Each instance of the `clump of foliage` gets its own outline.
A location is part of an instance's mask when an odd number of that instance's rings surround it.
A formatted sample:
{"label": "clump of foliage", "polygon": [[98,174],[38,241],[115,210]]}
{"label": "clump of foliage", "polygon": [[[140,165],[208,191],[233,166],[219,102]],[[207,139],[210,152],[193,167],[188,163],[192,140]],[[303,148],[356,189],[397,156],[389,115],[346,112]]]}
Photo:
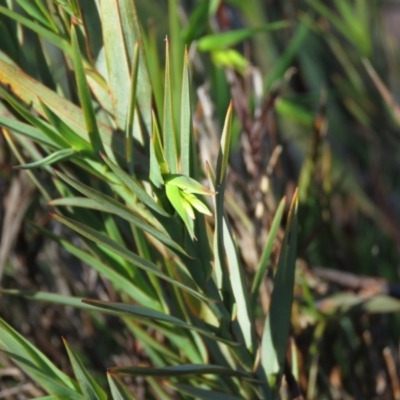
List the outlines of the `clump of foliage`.
{"label": "clump of foliage", "polygon": [[[0,363],[7,365],[11,359],[34,384],[24,389],[31,397],[62,398],[145,398],[262,399],[306,397],[331,398],[390,393],[397,379],[389,332],[386,344],[374,343],[379,334],[373,327],[398,329],[395,318],[388,321],[372,315],[400,310],[399,302],[391,297],[397,287],[382,280],[357,278],[354,274],[374,275],[374,253],[389,265],[398,261],[398,228],[387,207],[386,190],[377,196],[373,190],[391,184],[396,161],[381,156],[397,142],[387,132],[398,129],[397,107],[392,119],[386,117],[393,100],[379,74],[386,67],[373,61],[383,45],[369,32],[380,27],[373,20],[380,7],[362,0],[350,4],[344,0],[329,5],[317,0],[309,0],[292,10],[289,1],[263,7],[262,2],[168,1],[168,21],[160,5],[130,0],[69,1],[20,0],[0,3],[0,124],[7,147],[2,151],[8,164],[19,164],[12,178],[3,221],[0,267],[5,318],[0,320]],[[375,175],[377,159],[389,172],[384,182]],[[387,382],[383,390],[364,378],[368,376]],[[389,279],[397,276],[387,268],[380,274]],[[361,132],[356,139],[344,135],[352,130]],[[362,352],[374,358],[372,369]],[[374,119],[384,117],[386,122],[378,125]],[[41,329],[49,344],[39,339]],[[28,199],[16,208],[19,197]],[[327,281],[349,290],[339,290]]]}

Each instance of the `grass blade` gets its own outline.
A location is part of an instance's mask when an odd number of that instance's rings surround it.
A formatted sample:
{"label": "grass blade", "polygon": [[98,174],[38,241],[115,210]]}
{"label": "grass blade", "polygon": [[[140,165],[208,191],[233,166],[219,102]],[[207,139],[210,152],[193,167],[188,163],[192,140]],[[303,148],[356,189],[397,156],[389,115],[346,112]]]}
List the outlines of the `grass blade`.
{"label": "grass blade", "polygon": [[226,116],[223,130],[221,140],[221,146],[220,153],[218,157],[216,176],[216,180],[217,190],[218,192],[218,186],[223,182],[227,169],[230,151],[232,132],[231,128],[232,122],[232,115],[233,107],[232,103],[230,103]]}
{"label": "grass blade", "polygon": [[101,388],[88,371],[84,366],[82,362],[64,338],[63,339],[64,344],[68,353],[69,359],[84,396],[86,400],[107,400],[107,395]]}
{"label": "grass blade", "polygon": [[[237,346],[240,344],[216,335],[211,331],[197,327],[178,318],[146,307],[123,303],[107,302],[85,299],[83,302],[97,308],[113,311],[118,313],[121,315],[133,315],[140,318],[153,320],[167,323],[200,333],[200,334],[212,339],[226,344],[232,346]],[[120,370],[120,368],[114,368],[109,371],[114,373]]]}
{"label": "grass blade", "polygon": [[129,109],[129,100],[130,98],[129,91],[131,79],[128,56],[125,46],[124,34],[121,19],[121,15],[119,11],[119,5],[117,0],[102,0],[99,4],[100,16],[102,23],[102,27],[103,41],[105,53],[108,75],[108,81],[111,99],[113,104],[114,116],[118,127],[122,129],[126,127],[127,113]]}
{"label": "grass blade", "polygon": [[148,233],[163,243],[183,254],[186,254],[182,247],[161,231],[152,226],[142,219],[135,215],[134,211],[116,200],[95,190],[90,187],[79,182],[69,177],[62,173],[57,171],[56,173],[59,177],[81,193],[93,200],[97,202],[107,210],[107,212],[118,215],[122,218],[132,223],[139,228]]}
{"label": "grass blade", "polygon": [[251,313],[249,308],[250,304],[245,280],[243,267],[240,262],[236,247],[231,233],[228,227],[226,216],[223,217],[223,236],[224,246],[229,272],[230,286],[232,289],[232,295],[236,303],[236,317],[247,349],[250,353],[254,353],[256,349],[256,339],[254,333],[254,328]]}
{"label": "grass blade", "polygon": [[111,392],[112,398],[114,400],[135,400],[136,398],[130,393],[128,389],[113,373],[109,372],[107,372],[107,378]]}
{"label": "grass blade", "polygon": [[124,247],[108,238],[108,236],[104,235],[93,229],[78,222],[68,218],[53,214],[53,218],[74,230],[85,237],[106,248],[142,269],[157,276],[189,293],[193,296],[203,301],[210,302],[211,300],[199,292],[169,277],[163,273],[151,262],[138,256]]}
{"label": "grass blade", "polygon": [[40,160],[30,163],[22,165],[16,166],[14,168],[23,170],[27,169],[31,169],[43,167],[51,165],[58,162],[68,160],[78,153],[73,149],[62,149],[55,152]]}
{"label": "grass blade", "polygon": [[9,93],[4,89],[0,86],[0,93],[15,110],[27,121],[37,128],[52,141],[57,144],[58,147],[65,148],[67,144],[67,142],[49,126],[49,125],[39,118],[35,116],[23,105]]}
{"label": "grass blade", "polygon": [[119,263],[117,267],[114,263],[112,267],[107,263],[72,244],[67,240],[63,239],[40,227],[33,225],[38,230],[56,242],[70,253],[83,262],[89,265],[112,283],[115,288],[125,292],[128,296],[136,301],[140,304],[144,304],[154,309],[161,310],[162,308],[159,302],[152,297],[151,291],[146,291],[145,285],[141,284],[141,279],[131,267],[128,268],[124,263]]}
{"label": "grass blade", "polygon": [[125,125],[126,149],[126,157],[128,165],[131,165],[132,159],[132,146],[133,142],[132,137],[133,137],[134,121],[136,106],[136,91],[138,76],[139,54],[139,44],[140,43],[136,42],[133,56],[131,76],[130,77],[131,81],[130,90],[130,95],[129,108],[127,113],[127,117]]}
{"label": "grass blade", "polygon": [[86,398],[80,394],[79,391],[76,391],[64,385],[62,381],[58,381],[52,377],[50,377],[46,374],[40,368],[36,366],[28,359],[22,356],[18,353],[14,353],[4,350],[1,351],[13,360],[20,368],[38,384],[44,388],[47,392],[53,394],[57,399],[76,400],[83,400]]}
{"label": "grass blade", "polygon": [[59,35],[60,34],[55,33],[39,24],[35,21],[33,21],[5,7],[0,6],[0,13],[17,22],[31,30],[36,33],[41,37],[43,37],[53,44],[58,47],[64,52],[69,55],[73,54],[71,53],[71,47],[66,38]]}
{"label": "grass blade", "polygon": [[0,346],[3,350],[12,354],[17,363],[21,364],[23,369],[29,374],[35,375],[40,374],[38,381],[43,385],[43,377],[49,378],[49,384],[53,382],[58,385],[57,390],[65,389],[69,393],[73,393],[77,394],[78,387],[76,383],[70,378],[56,367],[49,359],[27,340],[4,321],[0,317]]}
{"label": "grass blade", "polygon": [[101,140],[99,131],[95,115],[91,96],[84,69],[82,58],[82,54],[79,45],[75,26],[72,26],[72,53],[79,98],[82,106],[86,127],[93,152],[97,155],[101,152],[104,152],[103,144]]}
{"label": "grass blade", "polygon": [[267,376],[268,382],[273,389],[277,390],[280,384],[280,378],[282,373],[289,335],[294,284],[295,267],[297,246],[297,221],[298,195],[296,191],[292,201],[285,232],[285,237],[283,242],[277,270],[274,281],[274,288],[271,297],[270,309],[266,319],[261,346],[261,363]]}
{"label": "grass blade", "polygon": [[137,181],[131,177],[124,171],[110,160],[106,156],[102,154],[101,156],[108,166],[115,174],[122,184],[124,184],[131,192],[135,194],[140,201],[149,208],[161,215],[169,217],[169,214],[161,207],[158,204],[141,186],[138,181]]}
{"label": "grass blade", "polygon": [[188,61],[188,52],[186,47],[185,50],[183,72],[181,96],[181,108],[180,113],[181,117],[180,126],[180,137],[181,143],[180,147],[181,169],[182,175],[191,176],[191,166],[190,164],[192,159],[191,155],[193,135],[192,132],[193,127],[191,105],[189,68]]}
{"label": "grass blade", "polygon": [[[145,40],[144,36],[142,33],[138,17],[138,13],[136,7],[136,2],[132,0],[118,0],[119,9],[123,33],[126,49],[128,56],[128,60],[134,60],[134,54],[136,43],[139,43],[138,76],[136,90],[136,96],[140,111],[140,113],[148,134],[151,134],[152,130],[152,84],[149,78],[149,74],[145,54],[141,45]],[[134,61],[131,61],[131,69],[132,71]]]}
{"label": "grass blade", "polygon": [[198,42],[197,47],[199,51],[209,51],[222,50],[227,48],[238,44],[243,41],[252,37],[256,34],[260,32],[268,31],[272,31],[282,29],[290,27],[290,23],[287,21],[279,21],[254,28],[240,29],[227,32],[219,33],[203,36]]}
{"label": "grass blade", "polygon": [[169,47],[169,42],[166,38],[166,55],[165,76],[164,99],[163,126],[163,141],[165,152],[165,158],[171,173],[178,173],[178,158],[176,136],[176,132],[174,118],[173,89],[171,82],[170,60]]}
{"label": "grass blade", "polygon": [[212,390],[208,390],[199,388],[184,384],[171,384],[170,386],[180,393],[187,394],[197,399],[206,400],[239,400],[243,398],[241,398],[230,394]]}
{"label": "grass blade", "polygon": [[258,265],[256,274],[254,278],[251,290],[251,301],[252,309],[255,308],[258,296],[259,289],[264,275],[268,266],[268,261],[269,261],[273,246],[275,240],[278,232],[283,215],[284,210],[286,202],[286,198],[283,198],[280,203],[273,219],[269,233]]}
{"label": "grass blade", "polygon": [[[30,77],[20,69],[6,62],[0,58],[0,82],[6,86],[12,88],[12,92],[21,100],[40,115],[46,117],[41,105],[41,101],[51,106],[52,110],[77,134],[86,141],[90,142],[84,116],[82,110],[64,97],[49,89],[39,82]],[[118,154],[123,158],[125,153],[124,144],[120,138],[112,134],[112,130],[107,126],[100,124],[99,126],[102,143],[108,148],[112,148],[114,153]],[[60,144],[60,147],[65,147],[64,146]],[[43,135],[38,135],[39,138]]]}
{"label": "grass blade", "polygon": [[209,16],[210,0],[201,1],[189,16],[188,24],[184,31],[183,35],[185,40],[186,46],[190,46],[193,41],[201,37],[206,30],[208,26],[209,20]]}
{"label": "grass blade", "polygon": [[39,99],[41,107],[43,110],[48,120],[53,126],[62,138],[71,146],[78,151],[87,150],[91,150],[91,146],[88,142],[84,140],[77,134],[60,118],[59,118],[57,114],[52,111],[50,107],[45,104],[46,103]]}
{"label": "grass blade", "polygon": [[209,374],[213,374],[221,376],[234,376],[245,380],[256,381],[251,375],[245,372],[235,370],[217,365],[197,364],[188,364],[184,365],[179,365],[162,368],[127,367],[117,367],[109,369],[111,372],[120,374],[137,375],[162,376],[172,377],[173,376],[185,376]]}

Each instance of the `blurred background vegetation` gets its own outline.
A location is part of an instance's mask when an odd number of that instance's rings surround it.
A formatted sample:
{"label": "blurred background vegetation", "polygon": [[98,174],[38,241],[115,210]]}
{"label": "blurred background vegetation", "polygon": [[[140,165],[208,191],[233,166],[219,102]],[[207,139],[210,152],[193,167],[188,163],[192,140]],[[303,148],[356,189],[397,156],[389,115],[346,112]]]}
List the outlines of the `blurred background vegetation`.
{"label": "blurred background vegetation", "polygon": [[[400,92],[400,2],[371,0],[294,0],[168,1],[137,0],[137,7],[147,40],[150,74],[154,87],[154,102],[160,107],[164,82],[159,80],[165,65],[164,40],[167,35],[172,43],[171,79],[180,80],[183,55],[174,43],[187,44],[193,81],[193,105],[196,137],[203,162],[217,159],[215,138],[203,133],[214,126],[221,132],[227,107],[232,98],[234,109],[233,132],[234,137],[226,197],[226,207],[249,279],[254,276],[276,207],[283,195],[290,199],[298,185],[300,198],[297,265],[291,335],[293,357],[298,364],[296,380],[307,399],[400,399],[400,305],[399,260],[400,236],[400,108],[397,104]],[[1,288],[48,291],[62,294],[111,299],[106,280],[99,284],[93,271],[59,248],[26,222],[32,220],[48,225],[48,206],[24,173],[11,170],[18,163],[1,135],[0,160],[0,206],[2,226],[0,256]],[[147,360],[139,343],[130,337],[112,316],[96,320],[72,308],[31,302],[22,298],[1,296],[0,314],[68,373],[70,367],[62,346],[61,335],[88,357],[85,361],[98,377],[110,365],[126,365]],[[36,67],[43,64],[35,50],[38,37],[25,29],[24,40],[17,48],[10,41],[14,30],[6,13],[0,10],[0,47],[2,57],[9,56],[26,72],[51,88],[64,84],[67,93],[69,76],[61,59],[48,70]],[[0,354],[0,394],[1,398],[30,398],[36,396],[35,387]],[[99,20],[93,0],[79,2],[86,13],[93,59],[97,58],[101,47]],[[207,42],[207,34],[248,29],[242,39],[229,46],[229,51],[216,40]],[[260,325],[269,301],[267,279],[257,310]],[[271,276],[277,261],[280,246],[277,239],[269,267]],[[3,9],[11,4],[22,15],[28,14],[12,0],[0,0]],[[144,382],[138,379],[130,383],[139,398]],[[183,29],[173,30],[175,13],[176,7]],[[203,3],[215,11],[204,19]],[[70,92],[70,99],[76,102],[77,93]],[[61,56],[54,48],[54,60]]]}

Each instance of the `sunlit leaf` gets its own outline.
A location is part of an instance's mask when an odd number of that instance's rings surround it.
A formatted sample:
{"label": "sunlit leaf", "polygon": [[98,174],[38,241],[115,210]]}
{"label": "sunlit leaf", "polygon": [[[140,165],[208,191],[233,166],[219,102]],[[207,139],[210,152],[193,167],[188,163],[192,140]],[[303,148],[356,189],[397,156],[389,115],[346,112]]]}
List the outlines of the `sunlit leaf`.
{"label": "sunlit leaf", "polygon": [[94,153],[98,154],[105,151],[103,145],[100,135],[94,111],[93,104],[83,65],[82,56],[79,46],[75,27],[73,25],[72,30],[72,42],[73,58],[78,91],[81,105],[82,105],[83,113],[90,142]]}
{"label": "sunlit leaf", "polygon": [[211,211],[208,208],[205,203],[200,200],[196,195],[182,191],[181,193],[182,195],[192,207],[201,213],[208,215],[212,215]]}
{"label": "sunlit leaf", "polygon": [[187,210],[190,205],[181,193],[181,190],[177,186],[168,184],[166,186],[166,194],[173,207],[183,221],[191,237],[193,240],[195,236],[194,231],[194,224],[193,219]]}
{"label": "sunlit leaf", "polygon": [[138,77],[139,55],[139,43],[137,42],[135,46],[132,63],[132,67],[130,79],[131,79],[130,94],[129,109],[128,107],[127,117],[125,125],[126,149],[126,157],[128,165],[130,165],[132,160],[132,149],[133,141],[132,139],[134,127],[134,120],[136,108],[136,92]]}
{"label": "sunlit leaf", "polygon": [[57,171],[56,174],[67,183],[80,192],[90,198],[96,201],[106,209],[107,211],[117,215],[135,224],[138,228],[142,229],[170,247],[184,254],[186,253],[182,248],[165,233],[151,225],[142,218],[135,214],[133,210],[109,196],[105,195],[100,192],[95,190],[88,186],[83,184],[78,181],[73,179],[62,173]]}
{"label": "sunlit leaf", "polygon": [[166,185],[171,185],[179,187],[180,189],[189,193],[195,194],[212,195],[216,193],[205,187],[195,180],[187,176],[175,174],[168,174],[164,176],[164,180]]}
{"label": "sunlit leaf", "polygon": [[110,168],[116,175],[124,185],[134,193],[143,204],[152,209],[159,214],[164,216],[168,216],[168,213],[158,205],[156,201],[146,192],[136,180],[131,177],[124,171],[110,160],[106,156],[102,154],[103,159]]}
{"label": "sunlit leaf", "polygon": [[261,362],[271,387],[276,390],[280,384],[280,378],[283,371],[284,361],[288,343],[293,295],[295,270],[297,247],[297,220],[298,196],[296,191],[292,201],[285,232],[285,237],[282,246],[277,270],[274,280],[274,288],[271,297],[270,308],[265,323],[261,346]]}
{"label": "sunlit leaf", "polygon": [[114,0],[102,0],[100,3],[100,15],[102,22],[102,30],[108,76],[107,79],[115,117],[118,125],[121,129],[125,128],[129,106],[131,79],[128,56],[125,44],[124,35],[118,1]]}
{"label": "sunlit leaf", "polygon": [[180,112],[181,116],[180,125],[180,141],[181,139],[180,147],[181,171],[183,175],[190,176],[191,172],[191,161],[193,157],[191,153],[192,149],[193,133],[192,134],[193,129],[191,105],[190,84],[189,70],[187,49],[185,48],[184,64],[182,81],[181,100],[181,108]]}
{"label": "sunlit leaf", "polygon": [[283,198],[280,203],[276,212],[270,228],[266,242],[258,265],[256,274],[253,281],[251,292],[251,303],[253,307],[255,307],[258,296],[259,291],[262,280],[268,266],[273,246],[279,229],[283,214],[286,202],[286,198]]}
{"label": "sunlit leaf", "polygon": [[165,152],[165,158],[169,168],[172,173],[178,173],[178,168],[177,137],[174,116],[174,102],[173,104],[174,97],[172,91],[173,89],[171,81],[170,60],[168,37],[165,42],[166,44],[166,57],[165,76],[164,99],[163,124],[163,141]]}

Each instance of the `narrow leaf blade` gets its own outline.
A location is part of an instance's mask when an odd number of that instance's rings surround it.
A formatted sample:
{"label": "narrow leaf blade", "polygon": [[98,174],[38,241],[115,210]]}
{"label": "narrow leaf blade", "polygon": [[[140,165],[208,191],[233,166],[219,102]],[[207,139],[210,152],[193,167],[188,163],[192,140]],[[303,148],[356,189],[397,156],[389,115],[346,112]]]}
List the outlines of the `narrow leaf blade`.
{"label": "narrow leaf blade", "polygon": [[76,377],[78,381],[85,399],[90,400],[106,400],[107,398],[106,394],[97,383],[84,366],[82,362],[78,356],[64,338],[63,341],[68,353],[69,359],[73,368]]}
{"label": "narrow leaf blade", "polygon": [[297,221],[298,195],[296,191],[292,201],[291,208],[289,212],[285,235],[277,270],[274,281],[274,288],[272,293],[269,313],[266,319],[261,346],[261,363],[264,369],[271,387],[277,389],[282,373],[289,335],[291,316],[291,311],[293,296],[297,243]]}
{"label": "narrow leaf blade", "polygon": [[82,107],[87,131],[94,154],[99,154],[99,152],[104,152],[103,144],[101,140],[99,131],[95,115],[91,96],[84,69],[81,52],[79,46],[75,25],[72,28],[72,48],[74,65],[79,97]]}

